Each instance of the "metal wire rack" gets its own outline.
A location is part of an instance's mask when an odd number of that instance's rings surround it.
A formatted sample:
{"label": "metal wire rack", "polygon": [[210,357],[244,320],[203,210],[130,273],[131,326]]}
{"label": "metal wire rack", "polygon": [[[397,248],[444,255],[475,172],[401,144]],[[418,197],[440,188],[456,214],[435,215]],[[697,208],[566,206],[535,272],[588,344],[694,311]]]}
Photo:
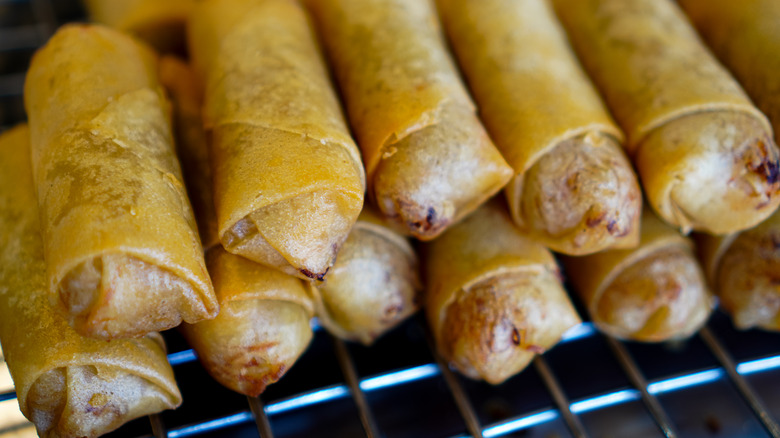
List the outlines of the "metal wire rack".
{"label": "metal wire rack", "polygon": [[[115,437],[330,437],[562,437],[566,436],[769,437],[780,437],[780,335],[761,332],[737,332],[725,315],[717,313],[705,328],[686,343],[649,345],[620,342],[598,334],[590,323],[584,323],[569,331],[560,345],[534,361],[530,368],[498,387],[465,379],[453,373],[433,351],[422,318],[414,318],[370,348],[346,344],[328,335],[315,324],[315,338],[309,350],[280,382],[271,386],[261,398],[245,398],[216,384],[199,365],[195,354],[174,331],[164,334],[171,352],[169,356],[185,400],[181,408],[129,423],[108,436]],[[0,131],[24,119],[22,92],[25,72],[33,52],[61,23],[84,17],[79,4],[73,0],[0,0]],[[15,401],[14,391],[0,392],[0,404]],[[12,431],[0,429],[0,438],[11,435]]]}

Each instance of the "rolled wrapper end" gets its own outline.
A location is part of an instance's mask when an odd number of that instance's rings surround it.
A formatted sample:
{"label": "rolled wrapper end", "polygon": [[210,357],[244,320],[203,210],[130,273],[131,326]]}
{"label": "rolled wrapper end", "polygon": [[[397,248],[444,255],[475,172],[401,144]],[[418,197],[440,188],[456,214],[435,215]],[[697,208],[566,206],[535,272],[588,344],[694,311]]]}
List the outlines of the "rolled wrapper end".
{"label": "rolled wrapper end", "polygon": [[[203,284],[199,278],[188,278],[188,272],[174,273],[165,268],[164,261],[158,261],[153,255],[142,253],[137,255],[132,251],[128,250],[123,252],[102,254],[82,262],[71,268],[52,288],[58,292],[49,296],[53,305],[64,310],[64,314],[76,331],[83,335],[108,340],[117,338],[140,337],[152,330],[158,331],[177,326],[183,321],[194,323],[204,319],[214,318],[220,309],[212,294],[205,294],[198,291],[211,290],[211,284]],[[156,306],[128,306],[124,304],[135,300],[139,296],[158,302]]]}
{"label": "rolled wrapper end", "polygon": [[321,324],[333,334],[344,339],[358,341],[369,346],[379,337],[405,320],[419,309],[419,293],[421,286],[418,271],[418,259],[407,239],[388,229],[386,224],[370,209],[365,208],[341,250],[337,261],[323,285],[311,287]]}
{"label": "rolled wrapper end", "polygon": [[526,367],[535,356],[543,353],[557,343],[565,331],[581,322],[560,282],[560,273],[545,266],[502,269],[476,279],[452,296],[451,301],[438,312],[437,346],[441,354],[457,367],[464,375],[476,379],[480,378],[492,384],[500,384]]}
{"label": "rolled wrapper end", "polygon": [[223,385],[237,392],[250,396],[258,396],[271,384],[279,380],[294,364],[308,346],[312,337],[310,321],[314,314],[314,307],[307,283],[278,271],[227,252],[221,247],[215,247],[208,251],[206,257],[222,310],[215,319],[194,324],[182,324],[179,329],[196,351],[200,360],[210,375]]}
{"label": "rolled wrapper end", "polygon": [[57,368],[56,363],[48,363],[45,371],[37,375],[25,375],[25,379],[17,382],[17,392],[21,408],[27,417],[35,424],[40,436],[53,437],[79,436],[96,437],[113,430],[130,420],[168,409],[174,409],[181,404],[182,399],[170,369],[161,367],[154,362],[165,356],[165,346],[159,333],[151,333],[133,344],[120,346],[129,356],[139,355],[147,358],[150,363],[123,360],[123,355],[76,353],[75,359],[71,357],[63,357],[61,366]]}
{"label": "rolled wrapper end", "polygon": [[400,138],[395,135],[384,144],[381,155],[372,175],[373,188],[371,193],[378,207],[386,217],[417,238],[425,241],[434,239],[449,226],[463,218],[496,193],[511,179],[512,171],[491,141],[474,112],[472,105],[451,99],[443,102],[436,112],[424,113],[414,127],[420,127]]}
{"label": "rolled wrapper end", "polygon": [[607,248],[616,249],[633,248],[638,244],[642,203],[641,192],[632,168],[619,143],[623,135],[614,126],[598,125],[575,130],[555,140],[526,161],[527,168],[517,174],[505,190],[513,220],[519,227],[532,233],[535,239],[556,251],[571,255],[587,255]]}

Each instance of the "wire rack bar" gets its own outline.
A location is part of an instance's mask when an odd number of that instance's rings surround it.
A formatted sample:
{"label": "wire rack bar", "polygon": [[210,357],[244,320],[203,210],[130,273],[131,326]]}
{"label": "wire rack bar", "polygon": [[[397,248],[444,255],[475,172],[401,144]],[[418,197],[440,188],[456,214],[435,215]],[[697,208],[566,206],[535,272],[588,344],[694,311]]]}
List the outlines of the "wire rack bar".
{"label": "wire rack bar", "polygon": [[739,373],[732,357],[725,348],[708,327],[706,327],[700,330],[699,335],[718,360],[725,370],[727,375],[738,391],[751,408],[771,437],[780,438],[780,428],[771,416],[763,403],[744,378]]}
{"label": "wire rack bar", "polygon": [[556,377],[544,358],[541,356],[537,355],[533,362],[536,369],[553,398],[558,409],[572,434],[576,438],[587,438],[588,435],[583,425],[577,416],[571,410],[569,401]]}
{"label": "wire rack bar", "polygon": [[148,416],[151,424],[152,432],[155,438],[167,438],[168,436],[164,424],[160,415],[158,414],[153,414]]}
{"label": "wire rack bar", "polygon": [[262,402],[259,397],[255,397],[247,396],[247,399],[258,429],[259,438],[272,438],[274,437],[270,422],[267,416]]}
{"label": "wire rack bar", "polygon": [[606,335],[607,342],[630,381],[639,391],[643,402],[664,434],[668,438],[674,438],[678,436],[667,414],[656,397],[648,391],[648,383],[630,354],[622,343]]}
{"label": "wire rack bar", "polygon": [[31,0],[32,10],[37,23],[39,23],[39,34],[42,42],[46,42],[58,27],[58,23],[52,2],[54,0]]}
{"label": "wire rack bar", "polygon": [[345,344],[341,339],[331,336],[334,344],[338,361],[353,398],[358,408],[360,419],[367,436],[367,438],[380,438],[380,434],[373,415],[362,391],[354,364]]}

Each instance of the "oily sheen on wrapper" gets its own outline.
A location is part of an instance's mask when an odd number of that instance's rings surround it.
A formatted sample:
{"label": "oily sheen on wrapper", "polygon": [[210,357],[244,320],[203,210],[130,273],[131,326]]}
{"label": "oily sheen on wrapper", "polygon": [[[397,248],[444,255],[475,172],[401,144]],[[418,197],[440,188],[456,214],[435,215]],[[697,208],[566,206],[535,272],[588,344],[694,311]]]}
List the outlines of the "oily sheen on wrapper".
{"label": "oily sheen on wrapper", "polygon": [[766,118],[749,100],[740,86],[706,49],[676,4],[670,0],[552,0],[557,12],[582,63],[605,98],[609,108],[627,135],[626,147],[637,169],[650,205],[666,221],[686,233],[693,229],[714,234],[726,234],[751,227],[768,217],[779,205],[778,150],[772,138],[772,130]]}
{"label": "oily sheen on wrapper", "polygon": [[39,435],[47,438],[70,437],[98,437],[135,418],[177,407],[182,401],[166,356],[162,339],[156,332],[137,339],[106,341],[82,337],[71,328],[65,319],[50,306],[37,201],[34,189],[30,159],[29,129],[23,124],[0,135],[0,269],[0,340],[8,367],[14,383],[21,411],[35,425]]}
{"label": "oily sheen on wrapper", "polygon": [[201,362],[209,373],[224,386],[249,396],[258,396],[270,384],[276,382],[292,366],[308,345],[312,337],[310,322],[314,309],[311,295],[307,286],[300,279],[225,251],[219,243],[212,194],[212,183],[206,138],[200,116],[202,101],[202,90],[192,69],[182,61],[173,57],[164,57],[160,64],[160,79],[172,97],[178,150],[185,178],[198,220],[206,254],[207,266],[212,279],[221,310],[215,319],[195,324],[181,324],[180,331],[196,351]]}
{"label": "oily sheen on wrapper", "polygon": [[623,134],[612,120],[597,93],[577,61],[555,16],[546,0],[437,0],[444,25],[479,107],[481,117],[500,151],[515,171],[515,176],[506,188],[506,194],[514,221],[534,238],[555,251],[573,255],[589,254],[608,248],[630,248],[638,243],[642,198],[636,176],[621,146]]}
{"label": "oily sheen on wrapper", "polygon": [[418,239],[430,240],[472,211],[503,187],[511,177],[511,170],[491,141],[475,114],[474,108],[447,50],[436,16],[435,8],[430,0],[312,0],[307,2],[313,14],[347,108],[352,127],[362,151],[369,182],[369,193],[384,216]]}
{"label": "oily sheen on wrapper", "polygon": [[197,3],[189,24],[189,44],[194,63],[205,84],[204,122],[210,140],[214,196],[220,241],[228,251],[305,279],[323,279],[362,208],[365,185],[360,155],[350,136],[308,20],[302,8],[293,0],[208,0]]}
{"label": "oily sheen on wrapper", "polygon": [[558,342],[565,331],[579,323],[580,319],[562,286],[559,269],[550,251],[515,227],[503,202],[493,199],[423,248],[427,284],[425,303],[427,318],[440,354],[466,376],[498,384],[525,368],[537,354],[541,354]]}
{"label": "oily sheen on wrapper", "polygon": [[25,104],[29,117],[32,145],[33,170],[41,214],[44,248],[51,302],[63,311],[76,331],[84,335],[106,339],[140,336],[179,325],[182,320],[192,322],[215,317],[219,309],[206,268],[192,210],[183,185],[180,166],[174,150],[169,117],[170,106],[157,79],[158,59],[150,49],[128,36],[100,25],[65,25],[33,57],[25,85]]}
{"label": "oily sheen on wrapper", "polygon": [[[680,4],[717,57],[730,69],[756,104],[769,118],[776,134],[780,128],[780,77],[777,73],[780,66],[780,28],[776,25],[780,19],[780,3],[769,0],[752,0],[741,2],[683,0]],[[730,313],[737,327],[743,329],[758,327],[769,330],[780,330],[780,289],[777,278],[780,267],[780,213],[776,212],[758,226],[737,234],[716,237],[704,235],[697,236],[697,241],[709,277],[724,309]]]}
{"label": "oily sheen on wrapper", "polygon": [[566,275],[588,310],[593,321],[601,331],[617,338],[648,342],[658,342],[673,339],[683,339],[689,337],[705,323],[714,307],[715,301],[707,286],[704,275],[693,253],[693,242],[662,221],[650,209],[646,208],[642,216],[640,242],[638,248],[623,250],[610,250],[583,257],[564,257],[564,264]]}
{"label": "oily sheen on wrapper", "polygon": [[366,206],[338,255],[337,261],[326,278],[325,283],[314,288],[316,296],[315,304],[320,323],[333,334],[344,339],[359,341],[369,346],[379,337],[408,318],[418,310],[421,285],[419,275],[418,258],[407,239],[390,228],[376,211]]}
{"label": "oily sheen on wrapper", "polygon": [[144,40],[161,52],[180,51],[185,48],[185,31],[187,19],[196,1],[194,0],[83,0],[90,19],[136,36]]}

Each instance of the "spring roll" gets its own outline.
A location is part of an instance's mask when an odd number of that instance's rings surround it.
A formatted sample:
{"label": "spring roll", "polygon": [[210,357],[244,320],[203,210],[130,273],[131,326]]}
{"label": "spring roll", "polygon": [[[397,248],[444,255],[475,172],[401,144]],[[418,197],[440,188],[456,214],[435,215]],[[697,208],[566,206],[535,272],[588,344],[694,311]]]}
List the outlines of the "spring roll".
{"label": "spring roll", "polygon": [[756,327],[768,330],[780,331],[780,212],[776,212],[765,221],[752,229],[726,236],[697,235],[697,243],[708,278],[720,301],[720,306],[731,316],[735,326],[740,329],[745,330]]}
{"label": "spring roll", "polygon": [[369,346],[380,336],[405,320],[417,311],[419,306],[418,293],[421,289],[417,256],[406,238],[390,229],[376,212],[369,208],[365,208],[338,255],[337,261],[323,284],[315,289],[316,297],[315,304],[321,324],[333,334],[344,339],[358,341]]}
{"label": "spring roll", "polygon": [[766,118],[750,101],[738,84],[705,48],[680,10],[671,0],[553,0],[556,9],[583,64],[604,96],[609,108],[628,136],[626,148],[634,162],[651,206],[664,220],[687,233],[692,229],[715,234],[725,234],[754,226],[770,215],[780,203],[780,175],[778,171],[778,150],[772,138],[772,130]]}
{"label": "spring roll", "polygon": [[193,214],[185,191],[170,132],[169,105],[157,79],[157,59],[151,50],[132,38],[100,25],[65,25],[34,57],[25,83],[25,103],[30,123],[34,175],[41,214],[50,298],[80,334],[105,339],[140,336],[179,325],[181,321],[193,322],[214,317],[219,309],[206,268]]}
{"label": "spring roll", "polygon": [[202,91],[194,72],[186,64],[174,57],[163,57],[160,64],[160,80],[172,96],[178,150],[181,160],[185,179],[203,238],[208,270],[211,275],[221,310],[215,319],[194,324],[182,324],[179,329],[196,351],[201,362],[209,373],[224,386],[249,396],[257,396],[270,384],[282,377],[307,347],[312,337],[310,322],[314,311],[311,293],[301,280],[278,271],[224,251],[219,242],[213,203],[211,174],[206,139],[200,115]]}
{"label": "spring roll", "polygon": [[300,6],[292,0],[208,0],[198,3],[192,16],[189,31],[190,48],[197,68],[205,81],[204,123],[210,136],[215,201],[220,240],[228,251],[306,279],[322,280],[361,211],[364,196],[365,178],[358,150],[350,136],[306,15]]}
{"label": "spring roll", "polygon": [[513,173],[485,132],[448,53],[430,0],[313,0],[308,2],[314,15],[346,104],[351,123],[362,150],[370,187],[369,192],[382,214],[402,229],[421,240],[430,240],[479,206],[507,183]]}
{"label": "spring roll", "polygon": [[550,251],[515,227],[501,202],[494,199],[425,247],[427,286],[425,299],[426,313],[439,353],[466,376],[498,384],[522,370],[534,357],[555,345],[566,330],[581,322],[562,285],[559,269]]}
{"label": "spring roll", "polygon": [[187,18],[196,0],[85,0],[85,5],[91,20],[95,21],[134,35],[145,41],[162,52],[181,52],[186,48],[185,37],[185,31]]}
{"label": "spring roll", "polygon": [[704,275],[693,253],[693,242],[663,222],[646,207],[642,217],[640,243],[637,249],[623,250],[612,250],[583,257],[564,257],[564,264],[568,278],[590,314],[592,320],[601,331],[617,338],[648,342],[658,342],[689,337],[705,323],[714,306],[715,301],[706,285]]}
{"label": "spring roll", "polygon": [[14,382],[21,411],[36,427],[41,437],[96,437],[110,431],[135,418],[177,407],[182,401],[166,356],[162,339],[156,332],[137,339],[118,340],[110,342],[82,337],[70,327],[65,319],[50,306],[38,207],[31,169],[29,131],[24,124],[0,135],[0,258],[0,339],[7,364]]}
{"label": "spring roll", "polygon": [[480,115],[500,151],[514,169],[515,175],[505,190],[514,222],[531,236],[555,251],[573,255],[589,254],[608,248],[631,248],[638,243],[642,199],[636,176],[621,146],[623,134],[612,120],[598,95],[578,63],[553,13],[546,0],[438,0],[439,10],[449,37],[480,109]]}

